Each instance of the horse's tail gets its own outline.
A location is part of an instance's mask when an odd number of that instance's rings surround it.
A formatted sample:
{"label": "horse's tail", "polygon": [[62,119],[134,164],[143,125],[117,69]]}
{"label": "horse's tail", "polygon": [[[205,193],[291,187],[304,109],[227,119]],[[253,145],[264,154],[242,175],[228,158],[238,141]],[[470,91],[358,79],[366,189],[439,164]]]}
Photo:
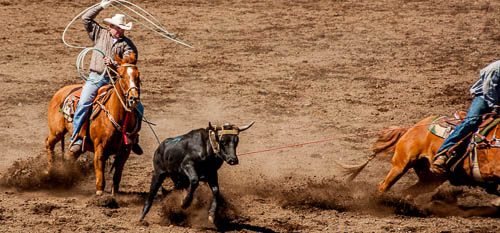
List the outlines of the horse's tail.
{"label": "horse's tail", "polygon": [[377,139],[377,141],[373,144],[371,148],[374,154],[384,153],[384,154],[393,152],[397,143],[399,140],[408,130],[407,128],[391,128],[386,132],[382,133]]}
{"label": "horse's tail", "polygon": [[349,182],[355,179],[360,172],[365,168],[368,163],[372,160],[380,153],[388,153],[393,152],[397,143],[403,134],[404,135],[408,129],[404,128],[395,128],[381,134],[377,139],[377,141],[373,144],[372,149],[373,152],[363,164],[357,165],[346,165],[335,162],[342,168],[344,175],[350,175],[347,179]]}

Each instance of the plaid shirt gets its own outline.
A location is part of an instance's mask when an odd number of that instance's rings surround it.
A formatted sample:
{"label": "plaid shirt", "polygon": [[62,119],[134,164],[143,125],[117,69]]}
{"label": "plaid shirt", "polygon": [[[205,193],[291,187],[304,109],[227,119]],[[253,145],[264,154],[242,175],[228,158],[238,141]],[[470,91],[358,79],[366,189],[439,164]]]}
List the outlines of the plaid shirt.
{"label": "plaid shirt", "polygon": [[[117,54],[121,58],[129,56],[130,52],[134,52],[137,59],[138,55],[137,49],[130,39],[124,36],[118,39],[116,39],[114,43],[111,33],[107,30],[94,21],[95,17],[104,9],[98,5],[85,13],[82,17],[83,23],[86,30],[90,38],[94,43],[94,47],[95,47],[101,50],[105,53],[106,57],[110,57],[115,69],[118,65],[113,54]],[[102,54],[99,52],[94,50],[92,55],[89,70],[93,72],[100,74],[104,72],[105,66]],[[100,81],[98,80],[92,80],[95,81]]]}
{"label": "plaid shirt", "polygon": [[490,64],[484,68],[480,72],[480,77],[478,81],[470,88],[470,93],[477,96],[482,95],[487,102],[488,106],[492,108],[499,105],[500,83],[500,60]]}

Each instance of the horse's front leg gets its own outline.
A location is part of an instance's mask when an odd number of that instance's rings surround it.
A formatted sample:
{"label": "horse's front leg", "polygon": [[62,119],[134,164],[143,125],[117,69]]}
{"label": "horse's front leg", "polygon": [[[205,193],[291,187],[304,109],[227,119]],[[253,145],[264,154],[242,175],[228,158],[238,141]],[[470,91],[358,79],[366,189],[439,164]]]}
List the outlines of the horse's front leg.
{"label": "horse's front leg", "polygon": [[181,207],[184,209],[190,206],[191,203],[193,199],[193,196],[194,192],[198,186],[199,182],[199,178],[197,174],[193,165],[191,164],[188,164],[184,165],[183,170],[185,174],[188,178],[190,182],[187,192],[183,200],[182,199]]}
{"label": "horse's front leg", "polygon": [[215,223],[215,215],[217,210],[219,195],[219,189],[217,172],[215,172],[215,174],[210,176],[208,180],[208,184],[212,191],[213,197],[213,199],[210,207],[209,212],[208,220],[213,223]]}
{"label": "horse's front leg", "polygon": [[104,175],[105,169],[105,163],[107,158],[108,157],[104,155],[102,145],[99,144],[95,146],[94,162],[94,166],[96,178],[96,195],[102,195],[104,190],[105,184],[105,179]]}
{"label": "horse's front leg", "polygon": [[117,155],[115,159],[114,166],[115,171],[113,177],[113,184],[112,195],[118,194],[120,184],[123,170],[125,164],[128,159],[130,154],[130,150],[128,149],[119,150],[122,151]]}

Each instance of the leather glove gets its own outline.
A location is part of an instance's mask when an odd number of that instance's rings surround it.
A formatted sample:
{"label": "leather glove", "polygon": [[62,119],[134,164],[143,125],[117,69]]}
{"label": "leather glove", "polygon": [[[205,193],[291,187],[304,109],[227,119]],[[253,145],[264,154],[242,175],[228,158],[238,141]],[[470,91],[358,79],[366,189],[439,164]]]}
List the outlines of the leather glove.
{"label": "leather glove", "polygon": [[112,0],[102,0],[100,4],[100,5],[102,8],[106,8],[110,3],[111,5]]}

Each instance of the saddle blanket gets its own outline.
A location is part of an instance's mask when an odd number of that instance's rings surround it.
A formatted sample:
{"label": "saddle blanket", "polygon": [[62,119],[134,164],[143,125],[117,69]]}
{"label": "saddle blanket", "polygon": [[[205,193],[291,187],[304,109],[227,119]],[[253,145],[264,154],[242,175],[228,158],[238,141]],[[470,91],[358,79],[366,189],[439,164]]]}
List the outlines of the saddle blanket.
{"label": "saddle blanket", "polygon": [[[73,122],[74,113],[75,113],[78,101],[79,101],[82,89],[82,87],[77,87],[69,92],[69,93],[63,102],[60,106],[60,111],[68,122]],[[100,88],[99,88],[97,96],[93,101],[93,105],[95,105],[97,101],[101,100],[108,94],[108,90],[112,88],[112,85],[106,85]],[[99,108],[93,108],[92,114],[90,115],[94,115]],[[105,99],[101,102],[105,103],[107,99]]]}

